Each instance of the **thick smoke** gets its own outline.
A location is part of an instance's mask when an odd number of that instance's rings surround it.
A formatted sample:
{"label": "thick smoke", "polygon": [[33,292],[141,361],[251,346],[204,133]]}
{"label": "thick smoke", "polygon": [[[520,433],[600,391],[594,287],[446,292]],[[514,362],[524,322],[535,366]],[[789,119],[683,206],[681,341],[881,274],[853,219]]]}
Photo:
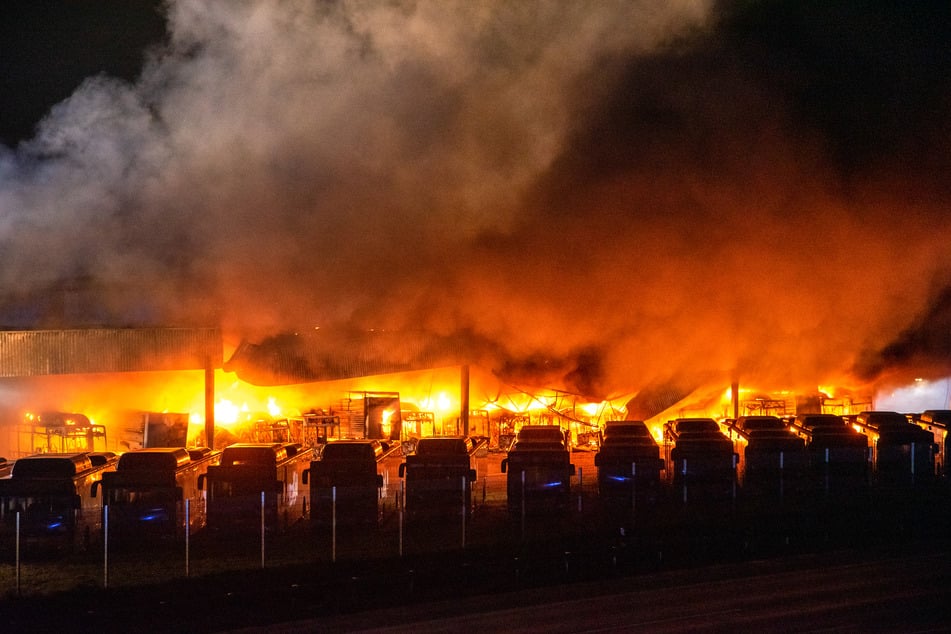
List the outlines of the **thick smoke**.
{"label": "thick smoke", "polygon": [[[162,323],[220,321],[229,336],[257,338],[310,324],[464,333],[501,351],[492,363],[512,376],[562,384],[591,393],[627,392],[653,382],[749,381],[792,388],[875,379],[868,360],[927,314],[951,274],[944,251],[948,193],[937,174],[947,167],[935,139],[947,139],[945,128],[873,112],[864,144],[851,143],[865,111],[820,118],[816,98],[843,110],[865,101],[832,101],[814,96],[813,69],[792,38],[770,51],[772,18],[714,7],[709,2],[220,2],[177,0],[168,4],[168,44],[155,52],[135,84],[90,77],[70,98],[53,108],[31,141],[0,156],[0,286],[25,293],[77,275],[123,291],[108,300],[117,315],[148,305]],[[938,112],[947,112],[947,92],[932,91]],[[900,125],[910,125],[917,144],[904,143]]]}

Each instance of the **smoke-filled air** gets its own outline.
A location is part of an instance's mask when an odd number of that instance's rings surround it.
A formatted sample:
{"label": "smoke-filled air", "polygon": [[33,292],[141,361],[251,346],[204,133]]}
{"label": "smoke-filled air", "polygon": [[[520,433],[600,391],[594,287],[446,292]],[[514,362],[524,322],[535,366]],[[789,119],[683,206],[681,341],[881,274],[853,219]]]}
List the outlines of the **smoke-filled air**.
{"label": "smoke-filled air", "polygon": [[495,370],[531,374],[594,394],[617,393],[656,383],[750,380],[791,389],[947,376],[951,351],[949,137],[948,9],[881,7],[858,20],[847,8],[800,8],[798,3],[624,0],[546,2],[478,1],[295,1],[173,0],[167,3],[167,39],[149,50],[142,72],[133,82],[96,75],[51,109],[29,141],[0,149],[0,288],[27,294],[81,275],[117,292],[105,298],[112,315],[143,315],[157,323],[220,324],[227,338],[252,340],[315,325],[414,331],[487,343]]}

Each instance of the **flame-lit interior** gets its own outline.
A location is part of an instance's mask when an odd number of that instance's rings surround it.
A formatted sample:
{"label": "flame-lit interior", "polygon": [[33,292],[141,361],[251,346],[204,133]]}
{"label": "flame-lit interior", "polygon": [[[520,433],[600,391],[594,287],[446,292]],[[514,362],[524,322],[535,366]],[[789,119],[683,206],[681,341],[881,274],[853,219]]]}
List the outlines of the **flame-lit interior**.
{"label": "flame-lit interior", "polygon": [[[255,440],[255,425],[300,417],[310,413],[343,416],[363,412],[363,398],[368,394],[398,394],[402,438],[465,433],[488,436],[491,443],[498,443],[500,435],[513,434],[524,424],[556,424],[570,431],[577,446],[586,446],[588,434],[599,432],[606,421],[628,419],[626,405],[637,391],[597,400],[542,387],[512,385],[477,367],[462,374],[460,365],[434,369],[333,381],[262,387],[253,385],[220,368],[214,371],[215,444]],[[65,448],[64,441],[52,442],[37,433],[42,412],[84,413],[90,424],[98,426],[105,432],[93,439],[88,449],[122,451],[130,448],[122,438],[126,421],[137,412],[179,413],[188,416],[188,445],[207,445],[205,418],[205,376],[203,371],[174,371],[31,377],[8,384],[0,437],[0,455],[13,457]],[[740,414],[792,415],[803,397],[789,390],[761,391],[740,385],[698,389],[646,421],[656,441],[663,441],[663,425],[669,418],[703,416],[722,420]],[[808,408],[826,413],[849,414],[873,408],[872,398],[854,396],[832,386],[825,385],[816,387]],[[381,412],[383,437],[391,437],[397,407],[389,406]],[[466,377],[470,412],[468,432],[461,427],[460,414],[465,392],[461,377]],[[938,384],[930,388],[921,380],[908,389],[933,399],[935,389],[948,389]],[[352,431],[345,423],[329,432],[330,437],[351,437]],[[67,426],[74,421],[67,416],[60,421]],[[882,395],[879,401],[889,405],[888,395]]]}

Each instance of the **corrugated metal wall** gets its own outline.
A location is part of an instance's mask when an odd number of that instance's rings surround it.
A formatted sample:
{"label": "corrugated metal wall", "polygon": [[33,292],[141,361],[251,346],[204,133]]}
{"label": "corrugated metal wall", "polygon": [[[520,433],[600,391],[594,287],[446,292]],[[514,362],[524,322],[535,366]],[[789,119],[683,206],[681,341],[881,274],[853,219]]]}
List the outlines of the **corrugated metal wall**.
{"label": "corrugated metal wall", "polygon": [[0,331],[0,377],[20,377],[44,375],[142,371],[183,370],[203,369],[207,366],[220,367],[223,359],[221,331],[213,328],[131,328],[127,329],[95,329]]}

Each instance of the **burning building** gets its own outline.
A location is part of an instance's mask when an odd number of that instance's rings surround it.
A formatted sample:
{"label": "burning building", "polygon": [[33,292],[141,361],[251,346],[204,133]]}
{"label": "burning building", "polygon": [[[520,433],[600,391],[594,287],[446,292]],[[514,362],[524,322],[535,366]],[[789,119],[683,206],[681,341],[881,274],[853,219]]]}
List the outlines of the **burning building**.
{"label": "burning building", "polygon": [[[949,297],[947,151],[948,60],[942,23],[896,5],[858,19],[845,8],[696,2],[648,3],[616,1],[524,7],[509,3],[275,3],[261,5],[175,0],[162,5],[167,28],[128,79],[99,74],[83,80],[69,97],[44,110],[28,135],[0,149],[0,287],[8,331],[197,327],[222,333],[214,362],[170,367],[117,363],[99,368],[4,374],[3,405],[21,417],[23,407],[90,413],[98,402],[144,411],[189,413],[203,426],[322,412],[330,429],[351,393],[399,392],[401,421],[438,433],[459,420],[487,421],[479,433],[508,435],[527,418],[553,417],[575,427],[626,415],[662,419],[669,408],[735,415],[740,399],[722,400],[733,383],[765,393],[815,394],[819,384],[852,391],[859,402],[884,389],[947,377]],[[150,402],[116,403],[118,381]],[[460,368],[473,371],[466,405]],[[330,342],[311,337],[317,324]],[[2,364],[16,363],[4,347]]]}

